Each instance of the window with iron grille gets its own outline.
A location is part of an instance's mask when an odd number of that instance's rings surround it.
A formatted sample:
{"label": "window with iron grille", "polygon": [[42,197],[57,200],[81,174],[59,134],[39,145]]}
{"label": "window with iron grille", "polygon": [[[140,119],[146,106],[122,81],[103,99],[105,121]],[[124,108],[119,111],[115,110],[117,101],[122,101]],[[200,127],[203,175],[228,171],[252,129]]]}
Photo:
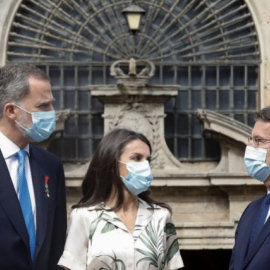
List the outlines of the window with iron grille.
{"label": "window with iron grille", "polygon": [[258,107],[259,79],[259,52],[257,36],[251,14],[243,0],[189,0],[139,1],[135,3],[145,10],[146,14],[142,21],[140,33],[133,38],[128,32],[126,22],[121,11],[129,5],[130,1],[116,0],[29,0],[22,2],[13,22],[8,42],[7,61],[23,61],[35,64],[45,70],[52,80],[53,92],[56,99],[55,110],[70,108],[71,116],[67,122],[63,133],[58,136],[49,149],[60,157],[63,161],[82,162],[89,160],[95,148],[103,135],[103,105],[95,98],[91,97],[88,85],[99,84],[114,84],[114,78],[109,75],[109,67],[114,61],[133,58],[151,60],[156,66],[156,73],[151,82],[153,84],[175,84],[180,85],[177,97],[169,100],[165,106],[165,135],[168,146],[174,155],[182,161],[193,162],[219,159],[219,147],[210,134],[202,132],[202,127],[196,116],[196,110],[200,108],[212,110],[231,117],[248,125],[253,125],[253,113]]}

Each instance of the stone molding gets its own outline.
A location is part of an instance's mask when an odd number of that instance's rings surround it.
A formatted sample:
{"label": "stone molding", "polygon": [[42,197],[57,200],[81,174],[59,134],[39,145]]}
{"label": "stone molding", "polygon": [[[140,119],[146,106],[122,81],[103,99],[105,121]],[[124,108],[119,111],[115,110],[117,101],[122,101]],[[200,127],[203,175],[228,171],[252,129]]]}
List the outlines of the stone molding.
{"label": "stone molding", "polygon": [[202,123],[205,131],[206,130],[207,130],[213,133],[219,133],[233,140],[237,141],[246,145],[248,138],[251,134],[252,130],[252,128],[234,119],[218,113],[210,110],[201,109],[197,109],[197,116]]}

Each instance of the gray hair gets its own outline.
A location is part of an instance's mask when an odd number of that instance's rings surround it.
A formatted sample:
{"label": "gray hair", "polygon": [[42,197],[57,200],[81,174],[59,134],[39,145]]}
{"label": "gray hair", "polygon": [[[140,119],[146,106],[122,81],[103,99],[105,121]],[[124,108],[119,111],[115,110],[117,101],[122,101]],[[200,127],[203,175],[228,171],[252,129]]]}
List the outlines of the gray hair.
{"label": "gray hair", "polygon": [[32,65],[25,63],[10,63],[0,69],[0,119],[3,115],[3,110],[6,103],[11,102],[18,103],[28,94],[30,90],[28,78],[32,77],[41,80],[50,81],[49,77],[40,69]]}

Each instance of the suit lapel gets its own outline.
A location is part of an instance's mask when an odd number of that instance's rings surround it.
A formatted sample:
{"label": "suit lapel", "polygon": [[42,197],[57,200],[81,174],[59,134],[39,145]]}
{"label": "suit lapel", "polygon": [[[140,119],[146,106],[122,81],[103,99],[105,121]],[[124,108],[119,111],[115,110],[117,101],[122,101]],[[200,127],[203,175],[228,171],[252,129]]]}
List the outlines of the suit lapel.
{"label": "suit lapel", "polygon": [[42,245],[45,238],[47,226],[48,212],[48,198],[46,197],[44,184],[45,186],[44,177],[45,179],[45,174],[41,167],[40,163],[36,161],[39,160],[35,155],[34,151],[31,151],[31,145],[30,147],[30,164],[33,184],[35,196],[36,208],[36,246],[35,257],[36,257],[40,250]]}
{"label": "suit lapel", "polygon": [[1,173],[0,190],[0,204],[13,225],[22,239],[25,244],[26,248],[29,249],[28,238],[28,233],[25,224],[18,198],[11,180],[10,175],[1,151],[0,152],[0,169]]}
{"label": "suit lapel", "polygon": [[[247,265],[257,252],[263,243],[264,241],[270,233],[270,221],[269,217],[267,221],[265,224],[259,234],[247,256],[244,261],[243,266],[243,270],[246,265]],[[260,210],[260,207],[262,202],[264,198],[262,198],[258,203],[255,210],[254,210],[257,214]],[[252,226],[254,221],[254,219],[252,222]],[[254,218],[256,218],[256,214]],[[250,236],[250,233],[249,234]],[[248,238],[249,240],[249,237]]]}

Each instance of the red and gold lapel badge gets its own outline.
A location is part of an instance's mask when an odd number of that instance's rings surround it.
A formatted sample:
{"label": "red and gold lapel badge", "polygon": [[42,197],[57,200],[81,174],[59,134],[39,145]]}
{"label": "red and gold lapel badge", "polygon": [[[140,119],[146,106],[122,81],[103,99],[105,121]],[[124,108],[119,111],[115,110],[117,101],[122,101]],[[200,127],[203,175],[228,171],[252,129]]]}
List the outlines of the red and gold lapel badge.
{"label": "red and gold lapel badge", "polygon": [[49,176],[46,175],[44,178],[45,186],[45,192],[48,198],[50,197],[50,193],[48,184],[49,180]]}

